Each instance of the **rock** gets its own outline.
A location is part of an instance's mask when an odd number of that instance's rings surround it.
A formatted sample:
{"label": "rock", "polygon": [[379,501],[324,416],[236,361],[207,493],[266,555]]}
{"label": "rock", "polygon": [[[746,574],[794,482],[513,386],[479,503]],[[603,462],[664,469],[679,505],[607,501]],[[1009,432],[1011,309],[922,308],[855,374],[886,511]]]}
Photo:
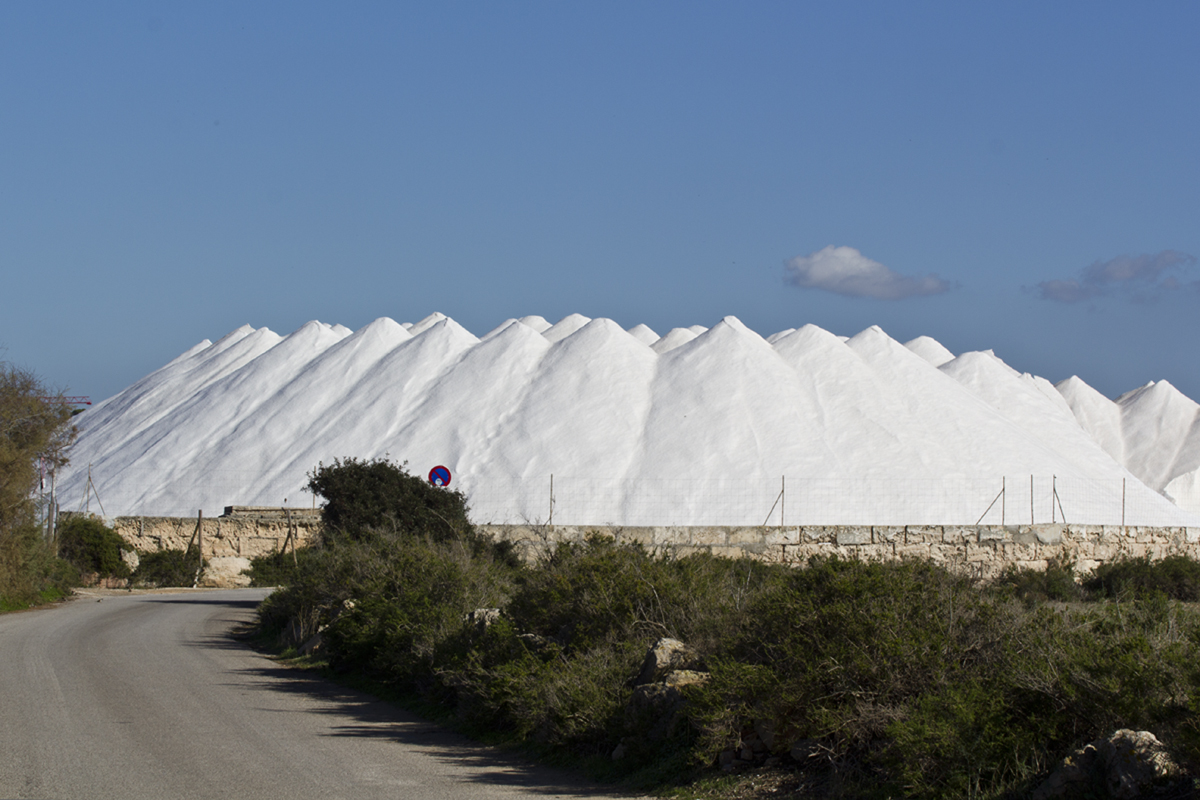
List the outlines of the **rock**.
{"label": "rock", "polygon": [[244,573],[251,568],[251,564],[248,558],[237,556],[217,557],[209,559],[206,563],[199,582],[199,586],[218,588],[237,588],[248,587],[251,582],[250,576]]}
{"label": "rock", "polygon": [[1097,749],[1092,743],[1069,755],[1031,795],[1031,800],[1049,800],[1060,797],[1068,796],[1076,790],[1084,790],[1095,780],[1099,758]]}
{"label": "rock", "polygon": [[123,549],[119,551],[121,559],[129,568],[131,572],[136,570],[140,564],[140,557],[137,551],[132,549],[128,550]]}
{"label": "rock", "polygon": [[765,748],[772,751],[775,749],[775,724],[767,720],[755,719],[753,724],[755,733],[762,742]]}
{"label": "rock", "polygon": [[478,608],[465,615],[464,621],[469,624],[474,625],[481,635],[492,624],[501,618],[501,612],[499,608]]}
{"label": "rock", "polygon": [[1179,775],[1180,769],[1169,756],[1160,741],[1150,732],[1121,729],[1106,737],[1098,739],[1067,757],[1031,795],[1031,800],[1050,800],[1061,797],[1071,797],[1103,786],[1108,796],[1117,800],[1128,800],[1142,796],[1154,782]]}
{"label": "rock", "polygon": [[668,672],[685,670],[691,671],[701,667],[700,659],[693,649],[681,641],[670,638],[661,638],[649,648],[638,676],[634,680],[633,685],[637,686],[659,682]]}
{"label": "rock", "polygon": [[1110,795],[1117,800],[1126,800],[1137,797],[1154,782],[1178,774],[1179,768],[1169,756],[1161,742],[1151,732],[1122,729],[1101,741],[1097,749],[1105,770],[1105,785]]}
{"label": "rock", "polygon": [[679,720],[678,713],[684,702],[683,689],[688,686],[701,684],[710,679],[708,673],[684,670],[677,670],[668,673],[658,682],[640,685],[635,688],[625,711],[626,725],[629,730],[651,741],[658,741],[667,737]]}

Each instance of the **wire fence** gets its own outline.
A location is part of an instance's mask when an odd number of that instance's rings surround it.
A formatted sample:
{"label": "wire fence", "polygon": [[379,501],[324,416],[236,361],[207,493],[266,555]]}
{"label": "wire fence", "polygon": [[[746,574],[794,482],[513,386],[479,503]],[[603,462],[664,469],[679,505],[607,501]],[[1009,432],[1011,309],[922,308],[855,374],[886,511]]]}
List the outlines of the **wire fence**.
{"label": "wire fence", "polygon": [[[461,489],[468,499],[471,519],[478,524],[539,524],[615,526],[994,525],[1061,523],[1165,527],[1200,526],[1200,514],[1187,512],[1134,479],[1099,480],[1052,476],[951,477],[936,479],[774,477],[761,479],[711,478],[608,479],[591,477],[544,475],[530,478],[492,475],[457,478],[452,488]],[[62,483],[58,498],[63,510],[87,509],[110,515],[191,516],[201,509],[207,514],[218,514],[229,505],[316,507],[320,502],[306,489],[306,475],[279,475],[265,479],[261,471],[230,470],[177,478],[147,470],[126,469],[114,475],[93,472],[90,487],[80,474]]]}
{"label": "wire fence", "polygon": [[901,479],[798,478],[782,476],[774,480],[733,480],[646,479],[631,482],[548,475],[542,480],[483,485],[466,489],[475,522],[506,524],[529,522],[568,525],[668,526],[673,525],[760,526],[837,525],[1002,525],[1064,523],[1099,525],[1179,526],[1200,524],[1200,515],[1184,511],[1163,496],[1132,480],[1099,480],[1028,475],[991,478]]}

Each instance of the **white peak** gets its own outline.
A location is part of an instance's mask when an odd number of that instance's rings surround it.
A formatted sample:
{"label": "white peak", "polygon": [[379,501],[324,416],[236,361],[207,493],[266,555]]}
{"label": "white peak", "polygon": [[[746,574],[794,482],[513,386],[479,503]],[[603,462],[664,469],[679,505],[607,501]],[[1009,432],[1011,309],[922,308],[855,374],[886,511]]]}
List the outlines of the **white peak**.
{"label": "white peak", "polygon": [[697,336],[704,333],[708,330],[705,326],[697,325],[687,326],[686,330],[690,331]]}
{"label": "white peak", "polygon": [[652,345],[659,340],[660,336],[645,324],[639,324],[627,330],[627,332],[639,341],[646,345]]}
{"label": "white peak", "polygon": [[410,332],[398,323],[387,317],[380,317],[344,338],[345,341],[361,341],[368,340],[401,342],[413,338]]}
{"label": "white peak", "polygon": [[[873,353],[891,353],[904,347],[894,340],[878,325],[872,325],[847,340],[847,345],[854,349],[862,355]],[[905,348],[904,352],[909,352]]]}
{"label": "white peak", "polygon": [[441,322],[448,319],[450,319],[440,312],[434,312],[418,322],[414,324],[409,328],[410,332],[415,336],[431,328]]}
{"label": "white peak", "polygon": [[451,318],[441,315],[441,318],[435,321],[429,326],[418,331],[419,327],[429,318],[414,326],[409,332],[414,336],[445,337],[460,340],[471,343],[478,343],[479,339]]}
{"label": "white peak", "polygon": [[1124,405],[1136,401],[1152,389],[1155,385],[1155,381],[1149,381],[1149,382],[1132,390],[1127,391],[1116,398],[1115,402],[1119,405]]}
{"label": "white peak", "polygon": [[290,335],[294,335],[302,331],[317,331],[321,332],[329,330],[330,326],[317,320],[310,320],[304,324]]}
{"label": "white peak", "polygon": [[221,340],[227,339],[232,337],[235,338],[240,338],[253,332],[254,332],[255,328],[249,324],[244,324],[224,336]]}
{"label": "white peak", "polygon": [[552,325],[544,317],[535,315],[521,317],[518,321],[531,328],[538,333],[542,333],[549,329]]}
{"label": "white peak", "polygon": [[513,325],[521,325],[520,321],[514,318],[509,318],[479,338],[482,341],[486,341],[498,335],[505,330]]}
{"label": "white peak", "polygon": [[955,358],[953,352],[946,348],[938,341],[928,336],[919,336],[903,344],[906,348],[923,358],[935,367],[939,367]]}
{"label": "white peak", "polygon": [[572,334],[589,323],[591,319],[578,313],[574,313],[565,317],[557,323],[542,332],[549,342],[554,343]]}
{"label": "white peak", "polygon": [[545,347],[546,343],[543,336],[534,328],[517,319],[510,319],[482,337],[481,342],[501,341],[506,342],[521,339],[540,341]]}
{"label": "white peak", "polygon": [[816,325],[809,323],[772,343],[777,352],[796,355],[819,348],[828,348],[832,346],[844,347],[845,339],[837,336]]}
{"label": "white peak", "polygon": [[660,355],[664,354],[674,349],[695,339],[698,334],[689,328],[674,328],[664,336],[651,345],[651,349]]}
{"label": "white peak", "polygon": [[767,337],[767,342],[773,345],[781,339],[797,330],[794,328],[789,328],[784,330],[777,332]]}

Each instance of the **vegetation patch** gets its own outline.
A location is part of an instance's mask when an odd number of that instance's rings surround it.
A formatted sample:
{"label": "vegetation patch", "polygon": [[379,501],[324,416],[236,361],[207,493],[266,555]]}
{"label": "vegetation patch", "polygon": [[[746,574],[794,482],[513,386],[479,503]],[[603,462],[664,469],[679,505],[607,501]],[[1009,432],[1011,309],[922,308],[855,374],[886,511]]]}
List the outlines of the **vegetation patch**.
{"label": "vegetation patch", "polygon": [[0,611],[26,608],[65,596],[79,579],[78,571],[70,564],[56,557],[54,540],[47,536],[42,523],[46,509],[40,506],[35,495],[43,469],[54,469],[65,465],[67,449],[76,434],[70,423],[71,407],[53,394],[32,373],[0,361]]}
{"label": "vegetation patch", "polygon": [[[255,560],[255,578],[285,584],[259,608],[260,633],[294,652],[321,659],[345,681],[363,682],[487,741],[509,744],[636,789],[685,797],[1002,798],[1027,796],[1072,751],[1119,728],[1152,731],[1194,775],[1200,756],[1200,614],[1187,593],[1199,565],[1186,559],[1116,565],[1078,582],[1068,566],[1054,564],[1044,573],[1011,571],[988,585],[921,560],[869,563],[820,557],[798,568],[702,555],[673,558],[600,536],[561,546],[535,566],[518,563],[509,549],[474,534],[460,495],[432,487],[389,462],[339,462],[315,472],[311,486],[345,514],[318,545],[292,556]],[[654,664],[664,640],[674,641],[678,661]],[[371,498],[383,495],[383,512],[373,514]]]}

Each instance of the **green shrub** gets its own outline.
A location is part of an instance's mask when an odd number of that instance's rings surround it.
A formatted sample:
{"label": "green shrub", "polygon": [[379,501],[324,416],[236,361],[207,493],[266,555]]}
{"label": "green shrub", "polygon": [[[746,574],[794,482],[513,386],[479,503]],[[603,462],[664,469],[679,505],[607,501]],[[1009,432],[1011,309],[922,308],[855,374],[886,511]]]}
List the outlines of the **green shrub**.
{"label": "green shrub", "polygon": [[325,499],[322,516],[326,531],[358,539],[370,531],[390,530],[437,540],[463,539],[474,531],[468,520],[465,497],[458,491],[433,486],[425,480],[407,473],[404,467],[385,460],[363,461],[347,457],[328,466],[321,464],[311,473],[308,487],[313,493]]}
{"label": "green shrub", "polygon": [[200,565],[199,549],[194,546],[185,551],[180,549],[166,549],[158,551],[139,553],[139,565],[131,577],[132,583],[153,585],[159,587],[193,587]]}
{"label": "green shrub", "polygon": [[1085,590],[1076,578],[1073,565],[1063,561],[1051,561],[1045,570],[1008,566],[997,581],[999,585],[1012,591],[1016,597],[1029,602],[1057,601],[1062,602],[1080,601],[1085,598]]}
{"label": "green shrub", "polygon": [[289,552],[278,552],[267,555],[251,558],[251,567],[248,573],[251,579],[251,587],[270,587],[287,585],[293,581],[298,573],[300,559],[312,557],[313,548],[306,548],[302,551],[297,549],[295,553]]}
{"label": "green shrub", "polygon": [[58,559],[42,534],[37,503],[35,499],[41,467],[60,468],[67,463],[66,453],[76,433],[70,422],[70,405],[49,398],[55,394],[30,372],[0,360],[0,608],[22,608],[62,596],[77,582],[78,576],[71,566]]}
{"label": "green shrub", "polygon": [[[1070,750],[1120,727],[1153,730],[1187,763],[1200,763],[1200,611],[1167,598],[1186,595],[1193,563],[1126,565],[1094,577],[1115,602],[1084,603],[1070,566],[1052,563],[1046,572],[1014,570],[988,585],[921,560],[874,563],[819,558],[796,568],[701,555],[668,558],[600,536],[560,547],[533,567],[521,567],[469,529],[414,521],[425,511],[397,508],[372,518],[369,498],[357,497],[350,534],[330,536],[298,557],[263,560],[263,571],[287,582],[259,608],[263,629],[287,634],[293,645],[322,627],[330,664],[412,692],[451,715],[468,731],[534,747],[541,752],[604,764],[614,772],[656,777],[660,789],[714,764],[719,754],[758,734],[780,755],[802,740],[815,755],[800,768],[819,774],[830,797],[1001,798],[1027,795]],[[710,678],[682,689],[669,709],[629,705],[646,645],[668,635],[694,647]],[[501,616],[484,625],[468,617],[475,608],[499,608]],[[630,743],[625,759],[615,764],[609,756],[620,743]],[[363,484],[350,480],[348,492],[357,496]]]}
{"label": "green shrub", "polygon": [[67,597],[80,580],[79,570],[67,561],[57,558],[36,524],[24,524],[11,527],[0,539],[0,611],[18,610]]}
{"label": "green shrub", "polygon": [[507,611],[522,630],[558,640],[569,648],[587,648],[604,641],[651,641],[666,636],[684,640],[703,653],[713,648],[746,618],[752,600],[772,581],[788,574],[788,569],[746,559],[730,560],[702,554],[679,558],[653,555],[638,544],[618,544],[609,537],[591,535],[582,546],[564,542],[535,568],[521,573],[518,586]]}
{"label": "green shrub", "polygon": [[62,518],[58,528],[60,557],[74,565],[80,572],[97,574],[101,578],[128,578],[132,572],[121,556],[121,551],[132,549],[119,535],[94,516],[70,515]]}
{"label": "green shrub", "polygon": [[1113,598],[1159,592],[1174,600],[1193,602],[1200,600],[1200,561],[1185,555],[1173,555],[1158,561],[1151,561],[1148,557],[1130,558],[1108,562],[1098,567],[1083,584],[1087,590],[1101,597]]}

